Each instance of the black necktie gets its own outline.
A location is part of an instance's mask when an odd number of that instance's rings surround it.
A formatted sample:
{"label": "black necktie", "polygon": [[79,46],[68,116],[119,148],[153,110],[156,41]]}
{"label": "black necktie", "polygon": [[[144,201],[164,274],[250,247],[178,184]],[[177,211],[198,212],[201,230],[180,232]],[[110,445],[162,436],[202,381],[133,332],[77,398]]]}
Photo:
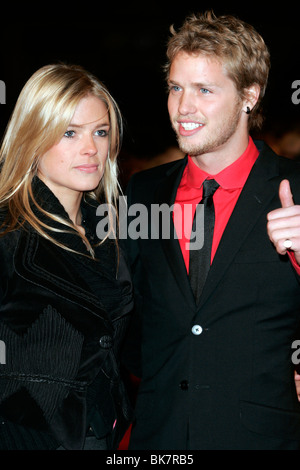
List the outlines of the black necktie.
{"label": "black necktie", "polygon": [[[215,215],[213,199],[213,195],[220,185],[214,179],[206,179],[203,184],[203,194],[202,199],[196,208],[193,223],[192,232],[199,238],[202,233],[203,237],[203,246],[199,249],[192,249],[192,244],[190,249],[189,272],[189,276],[192,289],[197,304],[198,304],[208,272],[210,268],[212,243],[215,219]],[[203,225],[197,228],[196,223],[197,219],[200,223],[203,219]],[[199,217],[199,215],[204,209],[204,218]]]}

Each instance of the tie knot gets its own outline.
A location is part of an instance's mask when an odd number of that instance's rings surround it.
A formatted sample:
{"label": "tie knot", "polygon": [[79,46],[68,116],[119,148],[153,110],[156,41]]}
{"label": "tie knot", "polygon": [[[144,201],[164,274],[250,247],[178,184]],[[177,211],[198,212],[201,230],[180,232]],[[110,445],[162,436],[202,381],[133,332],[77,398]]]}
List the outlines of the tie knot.
{"label": "tie knot", "polygon": [[206,179],[203,183],[203,198],[211,198],[215,192],[219,187],[219,184],[213,179]]}

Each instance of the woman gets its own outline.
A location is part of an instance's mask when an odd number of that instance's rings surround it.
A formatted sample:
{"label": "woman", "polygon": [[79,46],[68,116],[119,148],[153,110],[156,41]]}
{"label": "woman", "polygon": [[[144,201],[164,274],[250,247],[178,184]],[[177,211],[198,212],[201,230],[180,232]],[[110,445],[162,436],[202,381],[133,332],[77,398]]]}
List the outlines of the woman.
{"label": "woman", "polygon": [[111,235],[102,240],[96,237],[96,207],[103,202],[113,211],[118,195],[116,160],[120,145],[122,127],[119,109],[104,85],[80,67],[61,64],[42,67],[30,78],[20,94],[5,135],[1,150],[0,197],[1,225],[0,248],[1,265],[0,284],[0,339],[5,343],[6,363],[0,365],[0,449],[116,449],[131,420],[131,409],[120,376],[118,355],[132,306],[132,292],[129,274],[120,248],[115,239],[114,226],[109,227]]}

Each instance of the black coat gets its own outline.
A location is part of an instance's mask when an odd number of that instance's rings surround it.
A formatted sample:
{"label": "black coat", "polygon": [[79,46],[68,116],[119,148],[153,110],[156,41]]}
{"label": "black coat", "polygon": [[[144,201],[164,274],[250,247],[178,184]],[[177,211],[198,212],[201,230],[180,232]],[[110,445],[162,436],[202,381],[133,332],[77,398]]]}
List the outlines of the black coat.
{"label": "black coat", "polygon": [[[132,291],[128,271],[121,251],[118,276],[116,276],[116,252],[114,240],[107,241],[96,250],[97,261],[64,250],[42,237],[31,226],[0,237],[0,338],[6,345],[6,364],[0,364],[0,414],[3,422],[12,428],[13,438],[5,446],[16,448],[23,445],[18,441],[18,433],[35,430],[36,436],[49,434],[54,441],[68,449],[81,449],[84,443],[85,435],[91,419],[98,410],[101,416],[100,432],[111,433],[113,428],[113,446],[117,445],[130,422],[131,410],[119,373],[119,350],[132,306]],[[35,194],[43,208],[67,218],[62,206],[50,191],[40,180],[35,180]],[[56,239],[74,249],[87,254],[86,247],[72,229],[69,234],[55,233]],[[87,225],[91,229],[90,237],[95,239],[96,219],[96,206],[82,203],[82,209]]]}
{"label": "black coat", "polygon": [[[278,188],[282,179],[289,178],[296,203],[300,204],[300,179],[299,164],[277,156],[265,145],[250,174],[228,223],[213,261],[199,306],[195,304],[178,241],[173,237],[169,239],[151,239],[149,221],[149,239],[126,240],[132,271],[137,302],[137,312],[131,340],[135,337],[137,346],[141,348],[141,368],[133,364],[134,355],[128,350],[128,362],[132,361],[132,372],[142,376],[136,407],[136,421],[133,427],[130,449],[300,449],[300,409],[293,378],[294,366],[291,360],[293,339],[299,339],[300,303],[299,279],[288,257],[278,255],[267,234],[267,212],[280,207]],[[135,175],[127,187],[128,206],[137,203],[145,205],[150,213],[151,204],[172,204],[187,160],[183,159]],[[194,335],[193,325],[199,325]],[[136,334],[138,324],[142,330]],[[173,227],[171,215],[168,222]]]}

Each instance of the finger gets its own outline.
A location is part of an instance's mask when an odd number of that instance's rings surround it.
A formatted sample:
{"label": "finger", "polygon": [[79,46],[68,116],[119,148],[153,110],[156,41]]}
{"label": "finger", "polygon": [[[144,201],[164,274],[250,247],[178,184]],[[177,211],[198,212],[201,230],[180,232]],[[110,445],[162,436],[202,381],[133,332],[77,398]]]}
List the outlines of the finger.
{"label": "finger", "polygon": [[299,227],[300,209],[300,205],[293,205],[285,208],[281,207],[272,211],[267,214],[267,220],[272,223],[274,229],[282,227],[286,225],[285,219],[288,217],[289,219],[289,227]]}
{"label": "finger", "polygon": [[282,229],[284,230],[281,230],[269,231],[268,234],[271,241],[274,245],[276,249],[277,252],[282,255],[286,254],[287,251],[295,251],[299,243],[297,242],[297,238],[293,237],[290,230]]}
{"label": "finger", "polygon": [[297,371],[294,371],[294,379],[295,383],[296,391],[298,397],[298,401],[300,401],[300,389],[299,385],[300,381],[300,376]]}
{"label": "finger", "polygon": [[291,191],[290,184],[288,180],[282,180],[279,187],[279,196],[281,203],[282,207],[285,208],[290,207],[294,205],[293,197]]}

